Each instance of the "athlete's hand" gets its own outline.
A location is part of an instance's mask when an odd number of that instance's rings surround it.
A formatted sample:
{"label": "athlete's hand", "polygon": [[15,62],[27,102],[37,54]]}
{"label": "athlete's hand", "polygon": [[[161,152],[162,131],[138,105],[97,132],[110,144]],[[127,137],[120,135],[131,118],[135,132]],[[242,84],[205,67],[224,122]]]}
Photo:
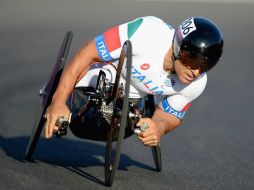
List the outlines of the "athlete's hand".
{"label": "athlete's hand", "polygon": [[161,138],[164,133],[163,132],[162,128],[158,126],[156,126],[156,124],[152,119],[148,118],[141,118],[137,124],[135,125],[138,127],[140,127],[145,124],[147,126],[146,130],[142,131],[138,136],[138,137],[144,145],[149,146],[155,146],[159,145],[160,141]]}
{"label": "athlete's hand", "polygon": [[67,119],[69,119],[70,112],[68,108],[65,104],[62,104],[52,103],[47,109],[45,114],[44,117],[46,120],[44,127],[45,137],[47,139],[51,138],[54,132],[58,131],[58,126],[56,126],[56,122],[58,118],[58,117],[63,116]]}

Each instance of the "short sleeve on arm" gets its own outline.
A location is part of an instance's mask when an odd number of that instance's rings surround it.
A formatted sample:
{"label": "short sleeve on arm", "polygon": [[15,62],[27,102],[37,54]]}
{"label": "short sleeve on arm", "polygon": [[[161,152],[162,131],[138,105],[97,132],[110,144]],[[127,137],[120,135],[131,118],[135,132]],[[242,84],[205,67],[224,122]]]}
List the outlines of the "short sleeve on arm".
{"label": "short sleeve on arm", "polygon": [[186,112],[190,106],[191,103],[190,102],[187,98],[179,94],[175,94],[177,95],[168,96],[164,98],[160,104],[162,109],[167,113],[171,114],[175,116],[180,119],[183,119],[185,115]]}
{"label": "short sleeve on arm", "polygon": [[102,34],[98,36],[95,37],[96,46],[98,53],[100,57],[103,61],[112,61],[119,58],[121,51],[123,45],[126,40],[131,40],[131,38],[140,27],[142,25],[143,21],[144,18],[138,18],[130,22],[115,26],[107,30]]}
{"label": "short sleeve on arm", "polygon": [[191,104],[191,102],[199,96],[201,95],[205,88],[207,81],[207,76],[204,72],[203,74],[189,85],[185,87],[176,94],[168,96],[167,96],[161,101],[160,105],[163,110],[168,113],[176,116],[177,118],[182,119],[183,119],[187,111]]}
{"label": "short sleeve on arm", "polygon": [[119,27],[121,26],[116,26],[114,27],[109,29],[102,34],[98,36],[95,38],[96,46],[98,53],[103,61],[111,61],[119,57],[116,52],[121,51],[118,49],[121,49],[122,45],[120,38]]}

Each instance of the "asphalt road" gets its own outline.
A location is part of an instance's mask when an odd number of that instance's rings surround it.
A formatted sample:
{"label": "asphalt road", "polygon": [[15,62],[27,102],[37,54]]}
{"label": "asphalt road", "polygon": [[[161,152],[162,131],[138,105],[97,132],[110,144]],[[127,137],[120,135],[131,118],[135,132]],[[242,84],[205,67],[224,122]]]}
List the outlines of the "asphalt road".
{"label": "asphalt road", "polygon": [[[30,0],[22,1],[1,1],[0,12],[0,145],[0,190],[25,189],[90,189],[171,189],[175,190],[234,189],[253,189],[254,183],[254,145],[252,117],[254,104],[253,73],[254,69],[253,60],[254,3],[172,3],[163,1],[155,2],[102,1],[97,0],[89,1],[66,1],[48,0],[37,2]],[[144,15],[152,15],[160,17],[175,26],[187,17],[194,15],[205,16],[215,21],[222,29],[225,39],[225,49],[223,57],[219,65],[208,74],[208,85],[201,97],[194,101],[182,125],[173,132],[163,137],[161,144],[162,149],[163,169],[161,173],[155,172],[153,161],[150,149],[144,146],[133,136],[125,140],[119,169],[116,174],[114,185],[110,188],[103,186],[103,166],[104,144],[78,139],[71,134],[59,140],[55,139],[48,141],[41,138],[34,156],[35,161],[31,163],[24,160],[24,153],[33,124],[38,100],[38,92],[48,78],[57,54],[58,48],[66,32],[72,29],[74,36],[69,58],[87,39],[99,34],[109,27]]]}

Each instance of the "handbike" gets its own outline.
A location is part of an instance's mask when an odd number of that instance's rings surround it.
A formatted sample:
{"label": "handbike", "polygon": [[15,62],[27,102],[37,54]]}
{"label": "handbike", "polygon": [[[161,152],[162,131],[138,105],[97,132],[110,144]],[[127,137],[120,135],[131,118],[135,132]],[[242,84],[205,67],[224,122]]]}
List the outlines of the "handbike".
{"label": "handbike", "polygon": [[[84,136],[79,136],[79,134],[72,130],[74,135],[81,138],[106,142],[105,153],[105,183],[108,187],[112,185],[116,171],[118,167],[121,153],[121,147],[123,139],[128,137],[134,134],[135,125],[140,117],[143,116],[137,111],[137,105],[134,105],[129,99],[129,93],[131,72],[132,50],[131,43],[130,41],[126,41],[123,46],[116,72],[115,83],[109,83],[104,72],[100,71],[95,89],[83,91],[83,94],[88,97],[86,102],[74,116],[69,124],[70,128],[71,129],[78,126],[88,126],[84,128]],[[68,32],[61,46],[57,59],[56,64],[49,81],[44,89],[42,89],[40,94],[41,98],[41,109],[39,115],[39,120],[37,120],[29,140],[26,153],[26,159],[31,160],[33,154],[39,139],[45,120],[43,116],[50,103],[59,81],[70,46],[72,36],[72,32]],[[162,170],[161,161],[160,146],[152,147],[157,172]],[[143,113],[148,113],[152,114],[154,109],[154,103],[151,98],[148,97]],[[90,122],[88,116],[92,114],[95,118],[97,122],[96,126],[89,127],[86,122]],[[65,135],[67,131],[67,125],[61,127],[58,136]],[[119,79],[122,74],[125,79],[125,84],[121,83]]]}

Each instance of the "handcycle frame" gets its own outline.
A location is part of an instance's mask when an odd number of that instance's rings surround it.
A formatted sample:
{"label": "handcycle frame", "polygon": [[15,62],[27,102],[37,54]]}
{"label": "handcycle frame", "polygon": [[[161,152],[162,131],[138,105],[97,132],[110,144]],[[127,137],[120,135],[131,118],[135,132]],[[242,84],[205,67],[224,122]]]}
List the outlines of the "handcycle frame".
{"label": "handcycle frame", "polygon": [[[80,110],[76,117],[74,117],[70,124],[77,124],[74,122],[79,121],[79,116],[86,112],[90,106],[97,106],[98,110],[102,116],[105,116],[105,111],[107,112],[106,116],[106,120],[110,123],[110,127],[107,128],[105,154],[105,185],[110,186],[113,184],[115,173],[118,167],[121,153],[121,146],[125,134],[126,126],[130,125],[133,127],[139,116],[132,113],[130,117],[129,91],[131,74],[132,54],[132,47],[130,41],[126,41],[123,46],[118,64],[115,81],[111,88],[108,87],[104,72],[100,72],[97,83],[96,93],[90,95],[90,101],[84,106]],[[26,155],[26,160],[31,160],[43,128],[45,121],[44,115],[48,106],[49,106],[60,79],[70,47],[73,35],[72,31],[68,31],[63,41],[58,54],[54,68],[49,80],[44,88],[40,92],[40,107],[38,115],[27,146]],[[152,95],[148,95],[146,98],[146,104],[143,112],[143,116],[148,117],[153,114],[155,107],[154,99]],[[159,145],[155,147],[152,147],[152,151],[157,172],[158,171],[162,171],[162,166],[160,146]],[[124,88],[120,81],[120,75],[125,71],[125,80],[126,82]],[[108,108],[110,108],[110,112],[108,114]]]}

